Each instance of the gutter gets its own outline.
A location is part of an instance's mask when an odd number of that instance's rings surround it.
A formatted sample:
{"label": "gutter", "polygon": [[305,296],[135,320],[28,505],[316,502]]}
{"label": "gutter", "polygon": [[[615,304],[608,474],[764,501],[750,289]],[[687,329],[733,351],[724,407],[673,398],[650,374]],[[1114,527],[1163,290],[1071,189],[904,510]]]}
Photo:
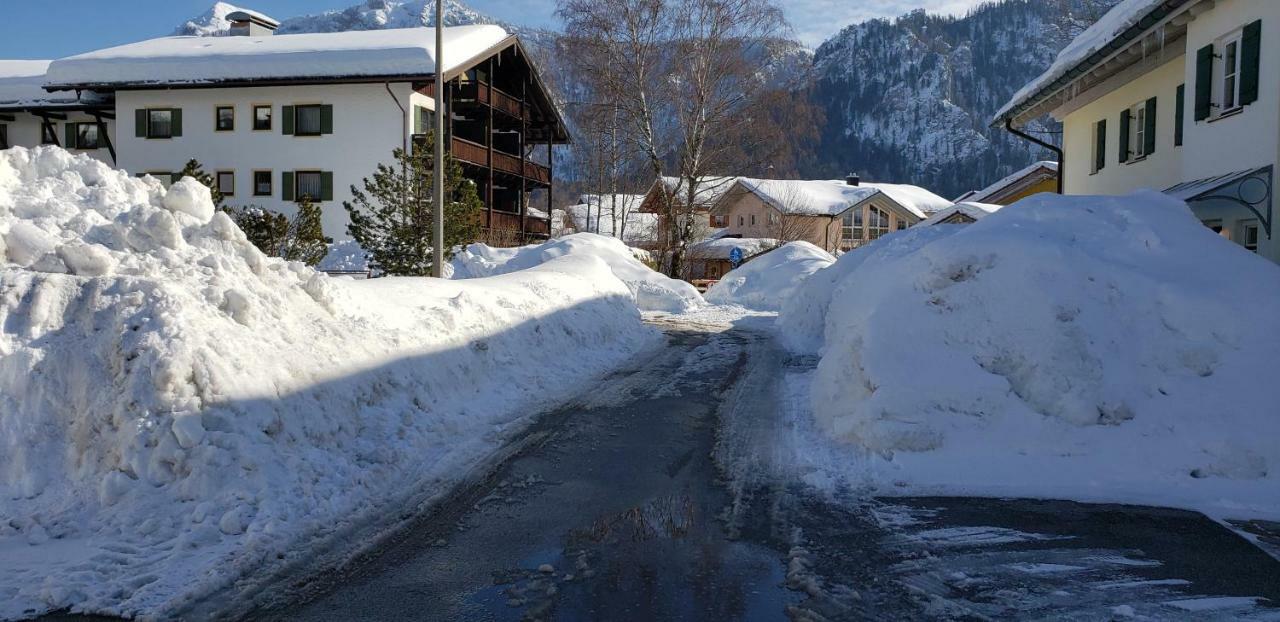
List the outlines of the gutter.
{"label": "gutter", "polygon": [[1057,184],[1057,194],[1064,194],[1064,183],[1066,170],[1064,152],[1062,148],[1035,137],[1013,126],[1013,119],[1009,116],[1005,121],[1004,129],[1016,136],[1024,140],[1031,142],[1055,153],[1058,159]]}

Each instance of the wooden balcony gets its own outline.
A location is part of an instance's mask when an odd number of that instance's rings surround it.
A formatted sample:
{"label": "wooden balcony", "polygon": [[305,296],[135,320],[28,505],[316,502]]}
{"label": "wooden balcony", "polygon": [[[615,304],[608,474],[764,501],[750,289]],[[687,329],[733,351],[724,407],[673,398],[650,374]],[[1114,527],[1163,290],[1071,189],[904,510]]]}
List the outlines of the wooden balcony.
{"label": "wooden balcony", "polygon": [[[552,177],[550,169],[537,163],[495,150],[493,154],[492,169],[506,173],[523,177],[539,184],[550,185]],[[488,159],[489,150],[486,146],[463,139],[455,137],[452,140],[451,150],[452,156],[460,161],[480,166],[490,166]]]}
{"label": "wooden balcony", "polygon": [[519,99],[491,86],[484,82],[468,82],[460,85],[458,91],[458,100],[474,102],[489,106],[518,120],[529,120],[528,108],[524,107]]}
{"label": "wooden balcony", "polygon": [[494,230],[513,231],[522,231],[526,234],[548,236],[550,232],[550,220],[531,216],[524,216],[524,228],[521,227],[521,218],[519,214],[498,211],[494,211],[489,214],[489,228]]}

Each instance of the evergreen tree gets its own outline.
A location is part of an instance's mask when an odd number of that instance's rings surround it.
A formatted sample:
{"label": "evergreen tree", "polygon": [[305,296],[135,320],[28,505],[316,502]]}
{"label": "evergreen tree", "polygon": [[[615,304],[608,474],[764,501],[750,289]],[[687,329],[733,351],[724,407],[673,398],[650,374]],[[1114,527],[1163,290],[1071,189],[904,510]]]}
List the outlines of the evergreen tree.
{"label": "evergreen tree", "polygon": [[294,219],[287,224],[279,255],[287,260],[300,261],[310,266],[314,266],[320,263],[328,253],[332,239],[324,235],[322,227],[321,208],[306,196],[297,205],[298,212]]}
{"label": "evergreen tree", "polygon": [[281,249],[284,245],[290,229],[290,222],[283,214],[252,205],[241,209],[227,208],[227,212],[255,246],[264,253],[270,256],[279,256]]}
{"label": "evergreen tree", "polygon": [[[388,275],[421,276],[429,275],[432,267],[432,188],[433,158],[430,149],[415,149],[411,154],[396,148],[393,165],[379,164],[372,177],[363,179],[363,190],[351,186],[353,201],[343,203],[350,217],[348,232],[370,256],[372,267]],[[445,160],[444,249],[447,257],[454,246],[474,241],[480,233],[480,214],[483,208],[474,183],[463,177],[460,165],[450,157]],[[431,136],[427,135],[425,144],[431,144]]]}

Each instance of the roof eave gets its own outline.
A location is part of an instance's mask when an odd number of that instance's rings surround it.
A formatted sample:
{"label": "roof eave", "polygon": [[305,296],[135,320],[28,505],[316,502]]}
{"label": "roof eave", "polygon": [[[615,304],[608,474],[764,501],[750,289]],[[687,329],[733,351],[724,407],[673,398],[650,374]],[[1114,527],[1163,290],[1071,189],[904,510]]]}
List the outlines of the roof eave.
{"label": "roof eave", "polygon": [[1006,121],[1011,121],[1016,125],[1023,125],[1033,117],[1023,117],[1027,112],[1035,108],[1053,95],[1059,92],[1093,69],[1165,19],[1169,14],[1194,0],[1165,0],[1152,8],[1148,13],[1123,32],[1113,38],[1105,45],[1082,60],[1057,79],[1041,88],[1005,113],[994,118],[989,125],[994,128],[1004,125]]}

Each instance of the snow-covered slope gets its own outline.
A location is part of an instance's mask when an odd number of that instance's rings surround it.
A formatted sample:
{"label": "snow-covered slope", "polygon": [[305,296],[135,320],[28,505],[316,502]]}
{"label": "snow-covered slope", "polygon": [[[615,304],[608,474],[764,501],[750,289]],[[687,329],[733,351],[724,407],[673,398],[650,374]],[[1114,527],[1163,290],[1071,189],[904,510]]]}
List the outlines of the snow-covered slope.
{"label": "snow-covered slope", "polygon": [[648,257],[647,252],[629,247],[620,240],[591,233],[578,233],[555,239],[545,243],[513,248],[495,248],[479,243],[473,244],[454,256],[452,262],[453,278],[466,279],[492,276],[530,268],[566,255],[590,255],[604,260],[617,278],[622,280],[630,289],[640,310],[681,313],[695,309],[705,304],[703,298],[693,286],[686,282],[670,278],[652,269],[640,261],[639,256]]}
{"label": "snow-covered slope", "polygon": [[[1280,422],[1269,387],[1280,364],[1280,333],[1258,329],[1280,316],[1280,287],[1280,268],[1205,229],[1184,204],[1160,194],[1146,192],[1123,197],[1065,197],[1038,194],[970,225],[930,227],[884,238],[807,280],[828,290],[820,362],[812,380],[811,407],[820,429],[847,448],[849,461],[838,466],[843,475],[882,494],[943,494],[1053,497],[1191,507],[1219,515],[1280,517]],[[782,317],[784,328],[804,337],[817,315],[802,304],[803,322]],[[914,247],[908,253],[879,251],[881,246]]]}
{"label": "snow-covered slope", "polygon": [[[403,28],[434,26],[435,2],[430,0],[369,0],[344,9],[290,17],[271,16],[280,20],[281,24],[277,32],[286,34]],[[225,35],[231,26],[226,16],[233,12],[247,8],[221,1],[215,3],[208,11],[175,28],[174,35],[217,36]],[[446,26],[481,24],[497,24],[495,20],[475,11],[455,0],[446,0],[444,21]]]}
{"label": "snow-covered slope", "polygon": [[[873,20],[847,27],[819,47],[814,58],[815,96],[827,115],[821,159],[802,174],[813,177],[837,177],[855,170],[871,181],[891,180],[923,186],[949,197],[988,184],[1050,154],[1042,153],[1004,131],[987,127],[992,115],[1015,92],[1050,66],[1059,50],[1071,40],[1076,24],[1061,11],[1071,3],[1019,0],[1002,0],[980,5],[963,17],[930,16],[920,9],[895,20]],[[1032,131],[1048,129],[1032,123]]]}
{"label": "snow-covered slope", "polygon": [[187,179],[166,190],[152,178],[134,178],[87,157],[45,147],[0,151],[0,457],[0,620],[59,608],[166,619],[176,607],[264,565],[302,563],[311,540],[339,540],[354,527],[399,515],[407,505],[441,492],[545,409],[656,340],[641,322],[630,290],[600,258],[571,253],[522,272],[468,281],[405,278],[364,281],[334,279],[259,253],[225,213],[215,212],[206,187]]}
{"label": "snow-covered slope", "polygon": [[831,265],[836,260],[833,256],[811,243],[800,241],[789,243],[758,256],[728,273],[707,291],[706,300],[714,304],[735,305],[759,311],[778,311],[785,301],[795,296],[798,289],[809,276]]}

